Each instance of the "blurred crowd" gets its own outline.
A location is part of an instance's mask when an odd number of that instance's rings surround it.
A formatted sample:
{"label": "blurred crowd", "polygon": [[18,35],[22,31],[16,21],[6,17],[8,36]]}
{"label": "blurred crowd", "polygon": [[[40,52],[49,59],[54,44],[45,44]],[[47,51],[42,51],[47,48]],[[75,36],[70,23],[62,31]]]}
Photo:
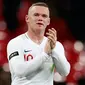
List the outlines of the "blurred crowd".
{"label": "blurred crowd", "polygon": [[[85,85],[85,44],[83,42],[79,41],[78,41],[74,38],[69,30],[68,24],[67,23],[64,19],[60,18],[57,18],[53,17],[51,21],[50,27],[49,25],[47,29],[53,27],[57,30],[58,34],[58,40],[64,45],[66,56],[71,65],[71,70],[69,75],[65,78],[64,78],[61,76],[56,72],[55,71],[54,78],[54,85]],[[11,78],[10,74],[9,67],[7,59],[6,48],[7,44],[9,41],[11,39],[22,33],[26,32],[27,26],[26,28],[25,18],[24,20],[26,13],[27,15],[27,11],[31,3],[30,1],[26,0],[22,0],[20,3],[18,11],[16,12],[17,16],[16,15],[18,22],[18,27],[17,25],[16,29],[10,28],[9,30],[8,27],[9,27],[5,18],[3,14],[3,0],[0,0],[0,85],[10,85],[11,83]],[[9,18],[10,20],[10,17]]]}

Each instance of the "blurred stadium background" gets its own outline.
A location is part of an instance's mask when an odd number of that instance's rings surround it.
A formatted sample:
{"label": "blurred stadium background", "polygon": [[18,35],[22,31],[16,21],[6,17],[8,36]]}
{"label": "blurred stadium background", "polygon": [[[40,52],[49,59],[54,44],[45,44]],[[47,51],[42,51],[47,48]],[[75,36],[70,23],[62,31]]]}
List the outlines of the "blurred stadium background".
{"label": "blurred stadium background", "polygon": [[84,4],[85,5],[83,0],[0,0],[0,85],[10,85],[11,80],[10,75],[8,63],[7,59],[6,48],[8,41],[13,38],[22,33],[26,32],[27,28],[25,21],[25,16],[29,7],[32,3],[40,1],[45,2],[48,4],[51,10],[51,22],[50,26],[47,27],[49,28],[53,27],[57,30],[58,36],[58,40],[63,44],[66,51],[66,56],[71,65],[71,69],[70,74],[66,77],[62,78],[64,77],[60,76],[57,72],[55,72],[54,77],[54,85],[85,85],[85,30],[85,12],[84,14],[85,8]]}

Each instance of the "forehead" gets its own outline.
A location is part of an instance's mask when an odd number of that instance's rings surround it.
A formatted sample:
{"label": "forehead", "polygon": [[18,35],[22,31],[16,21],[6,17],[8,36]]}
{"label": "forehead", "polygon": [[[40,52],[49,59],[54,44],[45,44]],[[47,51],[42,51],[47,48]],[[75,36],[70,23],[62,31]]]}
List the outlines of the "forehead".
{"label": "forehead", "polygon": [[29,9],[29,13],[38,13],[45,14],[49,15],[49,9],[47,7],[41,6],[33,6]]}

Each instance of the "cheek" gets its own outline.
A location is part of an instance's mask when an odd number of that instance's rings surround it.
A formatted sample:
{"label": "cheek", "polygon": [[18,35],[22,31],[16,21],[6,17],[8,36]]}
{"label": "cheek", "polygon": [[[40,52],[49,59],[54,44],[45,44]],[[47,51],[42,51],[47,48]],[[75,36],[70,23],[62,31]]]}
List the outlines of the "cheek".
{"label": "cheek", "polygon": [[31,18],[30,20],[30,24],[34,24],[36,22],[35,19]]}
{"label": "cheek", "polygon": [[47,20],[44,22],[46,26],[50,24],[49,23]]}
{"label": "cheek", "polygon": [[33,18],[30,20],[34,23],[38,20],[35,18]]}

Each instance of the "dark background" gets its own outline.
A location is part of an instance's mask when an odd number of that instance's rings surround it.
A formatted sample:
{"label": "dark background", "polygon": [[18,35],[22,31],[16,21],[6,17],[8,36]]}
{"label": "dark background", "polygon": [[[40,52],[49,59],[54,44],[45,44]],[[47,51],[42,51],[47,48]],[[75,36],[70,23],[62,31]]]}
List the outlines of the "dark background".
{"label": "dark background", "polygon": [[[84,36],[85,36],[84,30],[85,28],[85,23],[84,25],[85,19],[85,15],[84,10],[85,12],[85,7],[84,0],[30,0],[32,3],[40,1],[45,2],[48,4],[51,9],[51,12],[53,17],[59,17],[65,19],[67,22],[70,30],[73,36],[78,40],[80,40],[84,42],[85,40]],[[18,11],[20,4],[21,1],[24,1],[22,0],[3,0],[4,4],[4,16],[8,26],[8,29],[12,30],[16,29],[19,24],[16,16],[16,12]],[[10,16],[10,20],[9,18]]]}
{"label": "dark background", "polygon": [[[58,39],[63,45],[64,46],[67,59],[71,65],[71,69],[70,74],[66,77],[65,81],[62,82],[54,81],[54,85],[85,85],[85,35],[84,31],[85,27],[84,21],[85,23],[85,12],[84,14],[85,9],[85,5],[84,0],[0,0],[0,85],[10,85],[11,83],[11,78],[8,64],[7,55],[6,48],[7,50],[7,45],[10,40],[18,35],[27,31],[27,26],[25,20],[25,16],[27,13],[28,9],[32,3],[36,2],[40,2],[41,1],[47,3],[50,8],[51,16],[51,24],[47,27],[46,32],[48,29],[49,28],[53,27],[57,30],[58,36],[57,34]],[[59,76],[57,76],[56,80],[58,80]]]}

